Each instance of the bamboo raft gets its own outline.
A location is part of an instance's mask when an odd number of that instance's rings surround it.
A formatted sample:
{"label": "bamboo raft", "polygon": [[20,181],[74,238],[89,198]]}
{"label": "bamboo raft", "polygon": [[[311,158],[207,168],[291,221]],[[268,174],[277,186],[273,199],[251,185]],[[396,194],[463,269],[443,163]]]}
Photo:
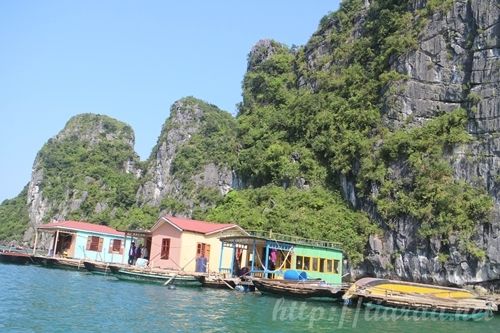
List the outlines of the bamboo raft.
{"label": "bamboo raft", "polygon": [[328,284],[322,281],[312,280],[302,280],[298,281],[292,280],[281,280],[252,278],[252,281],[256,288],[263,293],[273,294],[283,296],[302,298],[311,298],[316,297],[337,299],[341,299],[342,296],[346,290],[340,285],[334,285]]}
{"label": "bamboo raft", "polygon": [[473,319],[498,310],[497,306],[494,302],[481,299],[468,290],[456,288],[452,288],[408,282],[369,278],[365,278],[356,282],[345,294],[343,298],[346,300],[359,298],[368,304],[368,307],[374,308],[374,305],[399,309],[409,309],[415,311],[423,311],[435,313],[465,315],[463,319]]}

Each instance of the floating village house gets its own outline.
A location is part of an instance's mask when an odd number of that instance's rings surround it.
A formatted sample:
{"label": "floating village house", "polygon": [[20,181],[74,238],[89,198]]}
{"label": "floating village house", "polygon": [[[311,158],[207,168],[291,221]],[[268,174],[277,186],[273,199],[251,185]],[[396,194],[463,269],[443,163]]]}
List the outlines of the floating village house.
{"label": "floating village house", "polygon": [[259,277],[266,277],[278,279],[288,278],[298,274],[307,279],[314,279],[318,278],[328,283],[340,284],[342,280],[343,253],[339,244],[326,241],[315,240],[269,232],[248,232],[247,235],[228,235],[221,238],[221,255],[225,256],[228,251],[233,261],[228,265],[222,262],[219,268],[220,273],[227,273],[233,276],[249,275]]}
{"label": "floating village house", "polygon": [[214,223],[178,217],[168,216],[164,216],[159,219],[149,232],[141,234],[133,231],[127,231],[127,233],[136,237],[141,236],[145,239],[146,247],[149,251],[149,267],[177,270],[182,270],[188,272],[202,272],[217,271],[220,263],[228,265],[232,262],[231,252],[222,253],[221,248],[221,243],[219,238],[228,235],[246,235],[246,231],[234,224],[228,224]]}
{"label": "floating village house", "polygon": [[115,263],[122,263],[128,253],[130,242],[126,245],[125,238],[125,234],[108,226],[76,221],[60,221],[42,225],[37,228],[34,249],[36,252],[37,242],[41,233],[49,233],[53,236],[49,250],[49,257],[63,257],[76,259]]}

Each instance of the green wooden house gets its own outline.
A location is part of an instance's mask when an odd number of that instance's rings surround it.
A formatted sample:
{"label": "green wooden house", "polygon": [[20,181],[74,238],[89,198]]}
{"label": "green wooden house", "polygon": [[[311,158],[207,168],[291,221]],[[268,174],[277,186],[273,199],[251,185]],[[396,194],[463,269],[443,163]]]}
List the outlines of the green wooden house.
{"label": "green wooden house", "polygon": [[230,267],[219,266],[219,272],[237,276],[246,275],[279,279],[286,278],[296,273],[304,272],[308,279],[320,279],[331,284],[340,284],[342,280],[343,253],[339,244],[326,241],[316,240],[267,232],[250,232],[246,235],[230,235],[221,238],[222,246],[221,255],[226,251],[232,251],[232,261]]}

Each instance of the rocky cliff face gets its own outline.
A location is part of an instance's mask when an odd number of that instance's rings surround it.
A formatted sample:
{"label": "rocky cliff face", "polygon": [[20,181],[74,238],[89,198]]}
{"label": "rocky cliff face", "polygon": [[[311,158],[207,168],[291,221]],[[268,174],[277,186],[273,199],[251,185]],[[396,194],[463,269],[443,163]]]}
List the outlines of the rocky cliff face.
{"label": "rocky cliff face", "polygon": [[[407,280],[457,284],[498,279],[500,275],[500,199],[499,195],[500,147],[500,98],[498,94],[500,77],[499,25],[500,9],[497,0],[482,0],[474,1],[458,0],[448,7],[444,6],[425,19],[414,50],[390,59],[390,68],[405,78],[388,85],[381,99],[383,124],[392,130],[419,127],[431,119],[461,107],[468,111],[468,131],[472,136],[472,142],[454,146],[447,156],[456,178],[473,185],[485,188],[494,200],[494,206],[490,222],[477,226],[473,242],[486,252],[486,260],[479,260],[461,252],[453,235],[447,240],[436,238],[424,241],[417,237],[419,222],[407,216],[400,217],[391,222],[394,227],[390,227],[377,214],[373,203],[359,197],[356,191],[356,175],[341,176],[340,182],[345,196],[354,206],[361,207],[372,215],[372,219],[379,222],[384,231],[382,236],[371,236],[367,251],[367,260],[359,267],[353,270],[354,275],[372,275],[403,278]],[[309,67],[321,71],[333,64],[319,61],[334,47],[324,37],[331,31],[339,28],[339,19],[324,23],[323,29],[317,32],[314,47],[306,48],[306,58]],[[370,7],[370,2],[365,2],[365,7],[356,15],[352,38],[364,38],[363,24]],[[422,9],[428,6],[427,1],[413,1],[407,9],[415,17],[422,14]],[[400,165],[392,165],[393,173],[405,176],[405,172]],[[443,250],[450,254],[448,258],[438,257]],[[315,81],[307,83],[315,89]]]}
{"label": "rocky cliff face", "polygon": [[225,151],[235,139],[234,126],[235,121],[230,115],[214,106],[193,98],[184,98],[174,103],[171,108],[169,117],[164,125],[158,141],[148,162],[148,166],[144,177],[145,181],[137,193],[137,199],[140,205],[147,205],[159,207],[165,212],[188,216],[192,216],[198,208],[203,210],[210,206],[216,198],[227,193],[232,185],[232,170],[230,164],[234,151]]}
{"label": "rocky cliff face", "polygon": [[[392,68],[408,77],[397,93],[387,96],[385,109],[384,120],[389,127],[397,128],[407,124],[417,126],[438,115],[462,107],[469,111],[468,131],[473,137],[472,143],[456,146],[449,156],[456,177],[469,183],[486,188],[494,199],[494,207],[490,223],[478,226],[474,242],[486,252],[486,261],[480,261],[462,254],[453,239],[447,245],[451,257],[442,264],[437,257],[444,244],[437,239],[421,245],[415,238],[417,222],[409,220],[398,221],[396,231],[387,231],[382,239],[372,238],[370,242],[369,269],[381,275],[395,274],[403,279],[462,284],[467,282],[482,281],[498,279],[500,275],[500,184],[498,179],[500,168],[500,95],[500,52],[499,48],[500,26],[499,22],[500,8],[496,0],[455,1],[452,8],[443,13],[434,13],[419,38],[418,49],[393,61]],[[393,267],[392,271],[382,267]]]}
{"label": "rocky cliff face", "polygon": [[137,161],[137,156],[133,150],[134,136],[132,129],[127,125],[106,116],[90,114],[84,114],[71,118],[62,131],[46,143],[38,154],[34,162],[31,181],[28,186],[27,201],[30,222],[28,230],[24,233],[24,241],[32,241],[35,227],[54,219],[67,219],[74,216],[81,220],[94,217],[106,211],[111,212],[115,203],[116,195],[106,195],[115,190],[117,185],[111,181],[113,177],[130,180],[134,182],[136,170],[134,166]]}

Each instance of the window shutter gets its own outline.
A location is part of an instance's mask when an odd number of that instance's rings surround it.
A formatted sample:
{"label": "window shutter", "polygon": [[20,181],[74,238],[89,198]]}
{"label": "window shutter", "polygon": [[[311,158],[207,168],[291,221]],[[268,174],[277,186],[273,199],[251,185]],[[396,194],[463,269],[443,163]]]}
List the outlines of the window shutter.
{"label": "window shutter", "polygon": [[92,236],[88,236],[87,239],[86,250],[90,250],[91,243],[92,239]]}
{"label": "window shutter", "polygon": [[96,251],[100,252],[102,251],[103,243],[103,238],[100,238],[99,236],[99,241],[98,250]]}
{"label": "window shutter", "polygon": [[119,252],[120,255],[123,255],[124,251],[124,247],[122,246],[121,245]]}
{"label": "window shutter", "polygon": [[109,244],[108,253],[112,253],[113,251],[113,240],[110,240]]}
{"label": "window shutter", "polygon": [[206,244],[205,255],[205,256],[207,259],[207,261],[209,261],[210,255],[210,244]]}

